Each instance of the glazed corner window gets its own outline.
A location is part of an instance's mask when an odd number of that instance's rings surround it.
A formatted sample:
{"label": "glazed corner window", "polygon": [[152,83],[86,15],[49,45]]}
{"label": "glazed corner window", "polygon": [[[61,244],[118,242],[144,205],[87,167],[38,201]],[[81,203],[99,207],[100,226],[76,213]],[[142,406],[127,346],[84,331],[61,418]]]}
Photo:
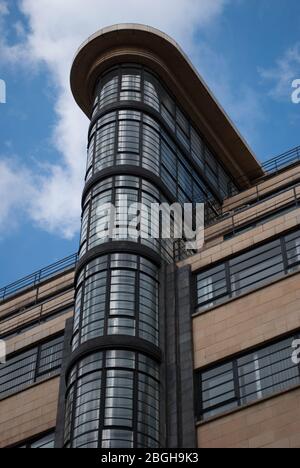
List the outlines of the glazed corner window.
{"label": "glazed corner window", "polygon": [[[157,111],[168,126],[168,131],[176,135],[181,144],[199,166],[202,173],[206,175],[206,181],[208,185],[216,189],[223,199],[233,192],[238,191],[229,177],[221,166],[216,155],[210,151],[205,142],[178,106],[176,102],[152,73],[146,69],[134,64],[123,64],[105,74],[100,80],[97,91],[98,98],[95,102],[94,116],[101,110],[118,102],[122,103],[126,101],[143,102]],[[111,136],[107,135],[104,130],[103,141],[105,148],[101,146],[98,137],[96,142],[94,169],[98,170],[113,165],[115,148],[113,146],[113,140],[115,133],[112,128]],[[118,149],[126,154],[119,155],[118,164],[138,164],[139,158],[128,158],[132,150],[128,149]],[[130,137],[130,130],[126,129],[124,136]],[[87,177],[91,177],[92,170],[88,168]],[[92,149],[89,158],[89,163],[93,155]],[[134,149],[134,153],[140,154],[140,147],[138,151]],[[89,136],[93,135],[92,129]],[[156,141],[150,145],[156,145]],[[183,202],[188,200],[182,199]],[[99,121],[103,120],[103,116]]]}
{"label": "glazed corner window", "polygon": [[100,84],[99,107],[100,109],[117,101],[118,97],[118,84],[119,82],[118,71],[113,71],[115,72],[110,73],[104,78],[101,80]]}
{"label": "glazed corner window", "polygon": [[37,382],[46,378],[49,378],[57,374],[61,366],[63,347],[63,336],[60,337],[31,349],[26,352],[19,354],[12,358],[8,358],[7,364],[0,365],[0,399],[4,398],[12,394],[19,392]]}
{"label": "glazed corner window", "polygon": [[[157,448],[159,444],[160,415],[159,406],[160,399],[159,368],[155,361],[143,355],[124,350],[101,352],[87,356],[75,366],[69,375],[65,431],[65,447],[72,448],[133,448],[133,435],[135,431],[137,442],[137,448]],[[100,409],[103,405],[104,418],[100,418]]]}
{"label": "glazed corner window", "polygon": [[226,363],[196,374],[197,390],[197,415],[198,419],[206,420],[211,417],[217,416],[236,408],[269,397],[278,392],[284,391],[300,385],[300,367],[292,362],[291,356],[293,348],[292,345],[294,340],[299,338],[300,334],[297,334],[239,357]]}
{"label": "glazed corner window", "polygon": [[123,70],[122,73],[122,82],[121,87],[122,91],[140,91],[141,89],[141,78],[140,73],[139,71],[127,70]]}
{"label": "glazed corner window", "polygon": [[245,293],[250,292],[280,278],[285,274],[299,271],[300,267],[300,231],[296,231],[286,236],[261,246],[212,268],[197,275],[197,304],[199,308],[206,309],[216,305],[226,298],[233,298]]}
{"label": "glazed corner window", "polygon": [[159,112],[160,108],[160,99],[159,90],[160,88],[157,80],[151,75],[146,72],[145,71],[144,78],[144,102],[152,107]]}
{"label": "glazed corner window", "polygon": [[131,70],[122,70],[120,100],[137,101],[141,101],[141,76],[139,71]]}
{"label": "glazed corner window", "polygon": [[[90,339],[106,334],[113,335],[120,334],[130,336],[137,336],[158,345],[159,341],[158,307],[159,301],[158,286],[158,272],[155,266],[147,260],[124,254],[111,255],[110,261],[107,256],[98,259],[98,264],[94,260],[88,265],[83,277],[83,284],[79,283],[75,305],[75,314],[73,340],[73,350],[78,347],[79,342],[83,343]],[[80,317],[82,317],[82,322],[80,334],[79,329]],[[105,312],[108,306],[107,314]]]}

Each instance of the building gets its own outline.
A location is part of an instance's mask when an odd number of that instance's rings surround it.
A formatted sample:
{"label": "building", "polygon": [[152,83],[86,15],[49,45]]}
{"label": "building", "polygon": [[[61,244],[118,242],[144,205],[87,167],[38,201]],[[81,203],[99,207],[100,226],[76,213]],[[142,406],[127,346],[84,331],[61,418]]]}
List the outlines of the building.
{"label": "building", "polygon": [[[82,227],[79,255],[70,257],[0,291],[0,337],[7,343],[8,363],[0,365],[0,447],[121,448],[300,447],[300,366],[292,361],[293,342],[300,337],[300,297],[299,288],[300,254],[300,212],[298,207],[300,192],[300,148],[296,149],[261,165],[177,44],[166,35],[149,27],[129,24],[104,29],[88,39],[77,52],[71,72],[71,86],[76,101],[90,119],[86,181],[82,199]],[[206,211],[205,246],[197,254],[187,256],[181,243],[139,239],[134,242],[121,236],[116,240],[99,236],[103,220],[97,209],[102,202],[121,204],[123,194],[134,202],[205,202]]]}

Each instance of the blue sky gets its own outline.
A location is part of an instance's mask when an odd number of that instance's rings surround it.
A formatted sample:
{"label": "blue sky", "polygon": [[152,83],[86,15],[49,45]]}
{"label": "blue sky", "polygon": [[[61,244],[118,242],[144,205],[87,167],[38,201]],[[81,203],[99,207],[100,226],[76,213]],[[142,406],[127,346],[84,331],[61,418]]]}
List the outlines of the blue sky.
{"label": "blue sky", "polygon": [[75,106],[69,90],[69,68],[76,49],[85,38],[100,28],[118,22],[141,22],[160,28],[175,38],[189,55],[223,106],[247,140],[259,159],[263,161],[299,144],[300,106],[291,102],[292,81],[300,77],[300,3],[296,0],[196,0],[110,0],[19,0],[0,1],[0,79],[5,79],[7,86],[7,104],[0,104],[1,137],[0,142],[0,287],[76,251],[78,247],[78,233],[80,225],[80,196],[84,175],[87,120]]}

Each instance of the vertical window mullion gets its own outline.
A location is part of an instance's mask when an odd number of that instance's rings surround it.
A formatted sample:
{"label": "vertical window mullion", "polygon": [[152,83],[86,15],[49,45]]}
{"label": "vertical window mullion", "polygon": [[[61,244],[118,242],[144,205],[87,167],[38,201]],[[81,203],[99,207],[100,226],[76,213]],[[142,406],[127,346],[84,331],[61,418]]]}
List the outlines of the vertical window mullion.
{"label": "vertical window mullion", "polygon": [[132,419],[133,441],[133,446],[136,447],[138,446],[138,401],[139,393],[138,395],[139,389],[138,379],[139,375],[139,357],[138,353],[135,353],[135,368],[132,373],[133,377],[133,402],[132,409],[133,407],[132,415],[133,421]]}
{"label": "vertical window mullion", "polygon": [[144,103],[145,101],[145,70],[143,66],[140,71],[141,82],[140,83],[141,89],[140,87],[141,97],[141,102]]}
{"label": "vertical window mullion", "polygon": [[104,351],[102,355],[102,362],[101,383],[100,402],[99,415],[99,419],[98,444],[98,448],[102,448],[103,437],[103,433],[105,422],[105,417],[106,397],[107,375],[107,367],[106,360],[108,351]]}
{"label": "vertical window mullion", "polygon": [[235,394],[238,404],[238,406],[241,406],[241,398],[240,389],[239,378],[238,365],[238,361],[235,359],[233,362],[233,370],[234,386]]}
{"label": "vertical window mullion", "polygon": [[141,277],[140,279],[141,274],[140,261],[140,257],[138,257],[137,262],[137,270],[135,274],[135,325],[136,328],[135,331],[135,336],[140,337],[140,283]]}
{"label": "vertical window mullion", "polygon": [[[143,179],[141,178],[139,178],[139,186],[138,190],[137,199],[138,203],[143,203]],[[138,240],[137,243],[142,244],[143,242],[142,235],[140,235]],[[140,234],[142,234],[141,231],[142,224],[141,222],[139,226]],[[142,218],[141,216],[141,220],[142,222]]]}
{"label": "vertical window mullion", "polygon": [[81,299],[79,320],[78,329],[78,343],[79,347],[82,341],[82,330],[83,314],[84,306],[85,296],[86,280],[87,282],[86,276],[87,276],[86,272],[86,268],[84,268],[84,274],[83,281],[81,287]]}
{"label": "vertical window mullion", "polygon": [[35,368],[33,380],[33,383],[37,382],[37,381],[39,374],[39,370],[41,358],[41,351],[42,345],[40,345],[39,347],[38,345],[36,357]]}
{"label": "vertical window mullion", "polygon": [[118,72],[118,76],[117,97],[117,102],[120,102],[121,100],[122,83],[123,71],[122,66],[119,66]]}
{"label": "vertical window mullion", "polygon": [[229,261],[226,261],[224,267],[225,265],[225,272],[226,282],[226,286],[229,298],[232,298],[232,290],[231,275]]}
{"label": "vertical window mullion", "polygon": [[288,256],[287,253],[285,239],[283,236],[281,239],[281,248],[283,261],[283,265],[285,274],[288,274],[289,268]]}
{"label": "vertical window mullion", "polygon": [[161,179],[162,173],[162,128],[160,124],[159,125],[159,175]]}
{"label": "vertical window mullion", "polygon": [[[88,251],[90,242],[90,230],[91,224],[92,210],[94,198],[93,199],[92,194],[91,192],[91,197],[89,201],[87,206],[88,212],[87,228],[86,241],[86,251]],[[86,209],[86,204],[85,207]]]}
{"label": "vertical window mullion", "polygon": [[119,153],[119,144],[120,126],[120,115],[118,111],[116,111],[115,123],[114,140],[114,145],[113,164],[114,168],[117,164],[117,157]]}
{"label": "vertical window mullion", "polygon": [[110,311],[111,289],[112,270],[111,265],[111,261],[112,257],[110,254],[108,257],[108,266],[106,274],[106,294],[105,303],[104,324],[104,336],[107,336],[108,334],[110,315],[109,313]]}
{"label": "vertical window mullion", "polygon": [[196,377],[194,387],[195,385],[195,399],[196,419],[199,421],[203,419],[204,410],[203,405],[203,394],[202,375],[199,371]]}
{"label": "vertical window mullion", "polygon": [[176,196],[178,200],[179,194],[179,162],[178,151],[176,147],[176,154],[175,152],[176,160]]}
{"label": "vertical window mullion", "polygon": [[144,138],[144,128],[145,130],[144,121],[144,115],[142,112],[139,124],[139,166],[142,167],[143,167],[143,156]]}
{"label": "vertical window mullion", "polygon": [[97,146],[98,132],[98,127],[99,121],[97,120],[96,124],[96,128],[94,136],[94,146],[93,150],[92,167],[92,172],[93,176],[95,174],[96,160],[96,150]]}
{"label": "vertical window mullion", "polygon": [[76,367],[76,378],[74,386],[73,399],[71,407],[72,414],[71,412],[70,432],[70,447],[73,448],[74,442],[74,431],[75,427],[76,409],[76,401],[77,403],[79,384],[78,386],[79,378],[79,364],[77,364]]}

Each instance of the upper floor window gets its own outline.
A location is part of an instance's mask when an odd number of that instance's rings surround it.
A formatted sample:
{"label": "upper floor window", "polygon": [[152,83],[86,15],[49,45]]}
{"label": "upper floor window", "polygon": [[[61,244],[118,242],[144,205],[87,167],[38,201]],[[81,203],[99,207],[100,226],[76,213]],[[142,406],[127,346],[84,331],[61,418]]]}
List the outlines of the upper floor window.
{"label": "upper floor window", "polygon": [[296,231],[277,240],[270,242],[207,270],[197,275],[197,306],[205,310],[220,303],[225,299],[237,297],[243,294],[251,291],[294,271],[298,271],[300,266],[300,231]]}
{"label": "upper floor window", "polygon": [[216,366],[202,372],[197,372],[196,376],[197,388],[197,415],[198,419],[206,419],[270,396],[277,392],[283,391],[300,384],[300,369],[299,365],[295,365],[292,360],[293,349],[292,344],[295,339],[299,339],[300,335],[298,334],[286,339],[282,339],[271,345],[261,348],[223,364]]}
{"label": "upper floor window", "polygon": [[23,352],[11,358],[9,358],[6,364],[0,366],[0,400],[10,395],[21,391],[34,383],[51,377],[57,374],[61,366],[63,347],[63,335],[55,339],[39,345],[25,352]]}

